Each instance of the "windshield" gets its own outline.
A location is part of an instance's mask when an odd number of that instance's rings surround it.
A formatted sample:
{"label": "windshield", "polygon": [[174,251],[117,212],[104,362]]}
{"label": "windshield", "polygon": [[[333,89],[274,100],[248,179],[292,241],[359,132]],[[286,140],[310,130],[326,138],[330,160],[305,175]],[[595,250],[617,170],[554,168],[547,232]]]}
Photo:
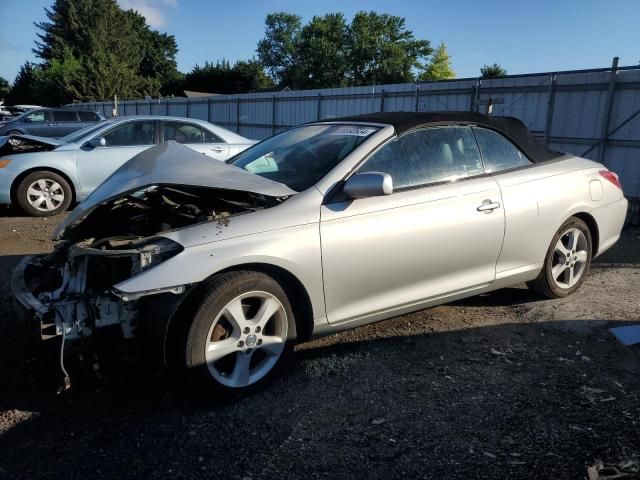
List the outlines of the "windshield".
{"label": "windshield", "polygon": [[380,129],[376,127],[357,125],[308,125],[289,130],[266,140],[242,152],[228,162],[253,173],[281,183],[298,192],[308,188],[317,182],[371,135]]}
{"label": "windshield", "polygon": [[59,139],[61,143],[68,143],[75,142],[87,135],[88,135],[104,127],[107,123],[111,123],[111,120],[104,120],[86,127],[85,127],[70,134]]}

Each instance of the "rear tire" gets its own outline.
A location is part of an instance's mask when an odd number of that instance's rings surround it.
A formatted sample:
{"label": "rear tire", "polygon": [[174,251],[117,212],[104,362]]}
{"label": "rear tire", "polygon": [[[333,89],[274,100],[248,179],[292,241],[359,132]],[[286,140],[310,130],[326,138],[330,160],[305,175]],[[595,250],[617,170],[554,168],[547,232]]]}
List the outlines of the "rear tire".
{"label": "rear tire", "polygon": [[65,211],[71,203],[72,199],[72,193],[71,188],[67,181],[61,176],[55,173],[47,171],[37,171],[29,174],[23,179],[16,190],[16,200],[22,210],[28,215],[38,217],[44,217],[56,215]]}
{"label": "rear tire", "polygon": [[191,319],[185,319],[184,335],[177,339],[183,346],[182,365],[186,373],[189,385],[193,391],[213,394],[217,399],[226,400],[259,390],[268,384],[279,373],[290,357],[296,337],[296,327],[294,315],[289,301],[283,289],[274,279],[263,273],[252,271],[228,272],[213,278],[204,288],[198,302],[194,307],[195,312]]}
{"label": "rear tire", "polygon": [[549,247],[542,270],[536,279],[527,283],[530,289],[549,298],[563,298],[573,293],[580,288],[589,270],[592,254],[592,239],[590,231],[585,222],[576,217],[571,217],[563,224],[553,238]]}

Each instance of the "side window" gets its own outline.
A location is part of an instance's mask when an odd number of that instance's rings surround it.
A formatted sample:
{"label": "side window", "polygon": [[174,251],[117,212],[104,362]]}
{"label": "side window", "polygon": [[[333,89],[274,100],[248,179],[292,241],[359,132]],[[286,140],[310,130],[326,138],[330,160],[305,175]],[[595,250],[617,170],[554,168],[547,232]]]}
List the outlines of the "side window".
{"label": "side window", "polygon": [[204,143],[226,143],[222,139],[210,131],[203,128],[204,134]]}
{"label": "side window", "polygon": [[483,128],[474,128],[473,129],[482,154],[486,173],[488,173],[506,170],[530,164],[530,162],[524,154],[509,140],[499,133]]}
{"label": "side window", "polygon": [[133,146],[150,145],[154,144],[155,121],[133,121],[114,128],[104,135],[107,146]]}
{"label": "side window", "polygon": [[48,112],[44,111],[37,111],[30,114],[25,117],[25,120],[30,123],[42,123],[46,121],[48,121],[49,117]]}
{"label": "side window", "polygon": [[377,152],[359,169],[359,173],[377,171],[388,173],[392,176],[394,189],[416,186],[439,182],[454,181],[458,179],[483,173],[482,163],[477,144],[470,127],[434,127],[406,134],[387,144]]}
{"label": "side window", "polygon": [[81,121],[86,122],[96,122],[100,119],[99,118],[96,113],[87,111],[79,111],[78,114],[80,118]]}
{"label": "side window", "polygon": [[53,113],[53,118],[55,122],[77,122],[78,120],[77,116],[75,111],[55,110]]}
{"label": "side window", "polygon": [[200,126],[188,123],[176,122],[164,122],[164,141],[174,140],[175,141],[182,144],[191,144],[204,143],[205,137],[203,130]]}

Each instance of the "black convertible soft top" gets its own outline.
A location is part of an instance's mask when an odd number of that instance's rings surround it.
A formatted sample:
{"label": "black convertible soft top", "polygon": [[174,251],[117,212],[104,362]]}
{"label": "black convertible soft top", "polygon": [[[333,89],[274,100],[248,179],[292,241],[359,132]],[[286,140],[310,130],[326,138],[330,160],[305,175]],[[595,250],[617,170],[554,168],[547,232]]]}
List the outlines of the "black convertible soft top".
{"label": "black convertible soft top", "polygon": [[476,125],[486,127],[498,131],[511,140],[534,163],[544,162],[564,155],[565,154],[550,149],[535,139],[530,133],[522,121],[513,117],[489,116],[473,112],[385,112],[383,113],[373,113],[321,120],[324,122],[360,122],[392,125],[395,129],[397,135],[424,126],[447,125]]}

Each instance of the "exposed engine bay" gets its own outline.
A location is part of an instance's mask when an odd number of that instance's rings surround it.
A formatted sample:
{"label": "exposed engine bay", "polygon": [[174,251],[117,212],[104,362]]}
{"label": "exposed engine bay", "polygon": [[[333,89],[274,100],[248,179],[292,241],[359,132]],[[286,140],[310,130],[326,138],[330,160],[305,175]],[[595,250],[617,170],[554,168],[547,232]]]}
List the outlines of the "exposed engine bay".
{"label": "exposed engine bay", "polygon": [[[66,339],[71,340],[89,337],[100,327],[119,325],[125,338],[135,337],[136,333],[139,298],[161,292],[154,291],[133,295],[124,295],[113,289],[114,285],[138,274],[181,252],[184,248],[179,244],[157,234],[205,222],[216,222],[219,228],[224,228],[236,215],[277,205],[282,199],[246,192],[201,187],[156,185],[114,199],[100,205],[81,222],[68,228],[63,239],[51,254],[25,258],[14,274],[14,291],[19,291],[19,301],[33,310],[43,339],[62,335]],[[182,286],[163,291],[178,295],[184,293],[186,286]]]}
{"label": "exposed engine bay", "polygon": [[54,150],[58,145],[54,143],[50,143],[27,136],[17,135],[12,135],[10,136],[0,137],[0,157],[2,156],[19,153],[36,152],[44,152]]}

